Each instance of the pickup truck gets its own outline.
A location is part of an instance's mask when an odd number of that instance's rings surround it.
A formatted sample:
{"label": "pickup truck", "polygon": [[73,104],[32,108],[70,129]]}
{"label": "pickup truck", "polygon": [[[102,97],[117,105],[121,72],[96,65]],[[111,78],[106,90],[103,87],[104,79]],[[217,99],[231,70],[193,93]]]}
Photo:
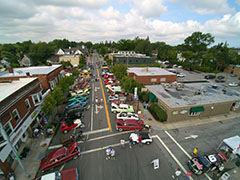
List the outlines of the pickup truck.
{"label": "pickup truck", "polygon": [[111,112],[115,113],[126,112],[130,112],[130,113],[134,112],[133,106],[131,106],[127,104],[121,104],[117,105],[117,104],[113,102],[112,104],[111,102]]}

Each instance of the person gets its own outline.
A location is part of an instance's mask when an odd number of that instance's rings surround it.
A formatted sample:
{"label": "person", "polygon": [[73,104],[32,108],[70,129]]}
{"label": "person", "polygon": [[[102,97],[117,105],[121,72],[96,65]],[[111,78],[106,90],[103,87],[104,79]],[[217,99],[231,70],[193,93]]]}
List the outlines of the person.
{"label": "person", "polygon": [[102,97],[100,101],[101,103],[102,105],[103,103],[103,99]]}
{"label": "person", "polygon": [[143,146],[142,145],[142,137],[140,136],[139,135],[138,142],[139,147]]}
{"label": "person", "polygon": [[96,98],[96,105],[98,105],[98,98]]}
{"label": "person", "polygon": [[115,159],[115,151],[112,147],[111,153],[111,157],[114,161]]}
{"label": "person", "polygon": [[132,137],[131,136],[129,139],[129,147],[131,150],[133,142]]}
{"label": "person", "polygon": [[125,140],[123,139],[121,139],[120,142],[122,148],[124,148],[125,144]]}
{"label": "person", "polygon": [[181,175],[181,172],[179,168],[178,169],[177,168],[174,174],[175,175],[172,175],[173,178],[177,180],[179,180],[179,176]]}
{"label": "person", "polygon": [[196,156],[198,151],[198,148],[194,148],[193,152],[194,153],[192,154]]}
{"label": "person", "polygon": [[186,180],[189,180],[189,176],[190,177],[192,173],[190,172],[188,172],[185,174]]}
{"label": "person", "polygon": [[110,148],[107,148],[106,151],[106,160],[110,159],[110,156],[111,152]]}
{"label": "person", "polygon": [[36,137],[40,136],[39,135],[39,129],[37,128],[35,128],[33,132],[33,136]]}

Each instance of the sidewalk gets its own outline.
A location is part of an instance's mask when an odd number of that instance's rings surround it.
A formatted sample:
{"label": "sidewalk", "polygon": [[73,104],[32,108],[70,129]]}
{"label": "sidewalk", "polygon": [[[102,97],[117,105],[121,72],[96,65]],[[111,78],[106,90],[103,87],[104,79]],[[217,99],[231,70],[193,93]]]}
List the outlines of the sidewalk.
{"label": "sidewalk", "polygon": [[16,180],[21,180],[34,179],[39,169],[40,163],[41,158],[44,157],[46,151],[49,144],[51,140],[51,137],[46,139],[44,135],[41,135],[37,138],[29,138],[25,144],[25,147],[29,147],[30,149],[30,150],[25,159],[21,160],[25,168],[30,175],[30,177],[28,178],[20,166],[19,163],[14,171]]}

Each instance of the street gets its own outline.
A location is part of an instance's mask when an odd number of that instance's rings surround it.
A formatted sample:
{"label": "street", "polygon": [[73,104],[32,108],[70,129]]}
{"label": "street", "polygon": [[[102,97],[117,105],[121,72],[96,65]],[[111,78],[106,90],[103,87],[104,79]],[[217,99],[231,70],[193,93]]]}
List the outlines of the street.
{"label": "street", "polygon": [[[172,179],[175,169],[180,168],[182,172],[180,179],[185,179],[184,174],[185,173],[190,171],[187,166],[187,162],[194,148],[198,146],[199,154],[202,155],[208,153],[215,152],[222,139],[236,135],[239,133],[240,118],[187,128],[176,129],[165,131],[161,129],[153,128],[152,134],[153,138],[153,143],[149,145],[144,145],[141,147],[135,144],[131,150],[127,143],[130,132],[125,131],[121,132],[116,131],[115,127],[116,121],[116,114],[111,113],[109,104],[107,104],[107,94],[102,80],[91,83],[92,90],[89,99],[90,109],[84,112],[85,116],[83,120],[86,126],[86,131],[84,132],[87,137],[85,142],[80,141],[79,143],[81,150],[81,156],[75,160],[72,160],[62,165],[55,168],[49,172],[77,167],[78,168],[81,180],[92,180],[96,179],[101,180],[128,180],[149,180],[164,179],[162,180]],[[96,68],[96,62],[101,60],[96,53],[87,60],[94,65],[94,70],[92,74],[101,76],[101,70]],[[49,147],[49,152],[60,146],[59,139],[62,133],[58,130]],[[106,160],[105,150],[111,145],[116,151],[116,160]],[[207,175],[198,176],[192,175],[192,178],[202,180],[207,179],[211,179],[211,172]],[[151,162],[155,159],[160,159],[160,167],[154,171],[152,163]],[[120,141],[122,138],[126,140],[125,148],[121,148]],[[96,105],[95,100],[96,96],[99,100],[103,98],[103,103]],[[37,175],[43,175],[40,171]]]}

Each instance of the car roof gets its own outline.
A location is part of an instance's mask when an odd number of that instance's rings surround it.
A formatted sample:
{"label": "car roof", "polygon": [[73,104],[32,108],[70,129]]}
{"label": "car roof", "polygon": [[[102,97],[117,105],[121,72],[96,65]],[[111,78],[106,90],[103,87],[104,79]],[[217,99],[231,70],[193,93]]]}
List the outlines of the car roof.
{"label": "car roof", "polygon": [[140,132],[139,135],[144,139],[150,138],[149,137],[149,133],[147,132]]}
{"label": "car roof", "polygon": [[138,124],[137,121],[138,120],[128,119],[124,121],[128,124]]}

